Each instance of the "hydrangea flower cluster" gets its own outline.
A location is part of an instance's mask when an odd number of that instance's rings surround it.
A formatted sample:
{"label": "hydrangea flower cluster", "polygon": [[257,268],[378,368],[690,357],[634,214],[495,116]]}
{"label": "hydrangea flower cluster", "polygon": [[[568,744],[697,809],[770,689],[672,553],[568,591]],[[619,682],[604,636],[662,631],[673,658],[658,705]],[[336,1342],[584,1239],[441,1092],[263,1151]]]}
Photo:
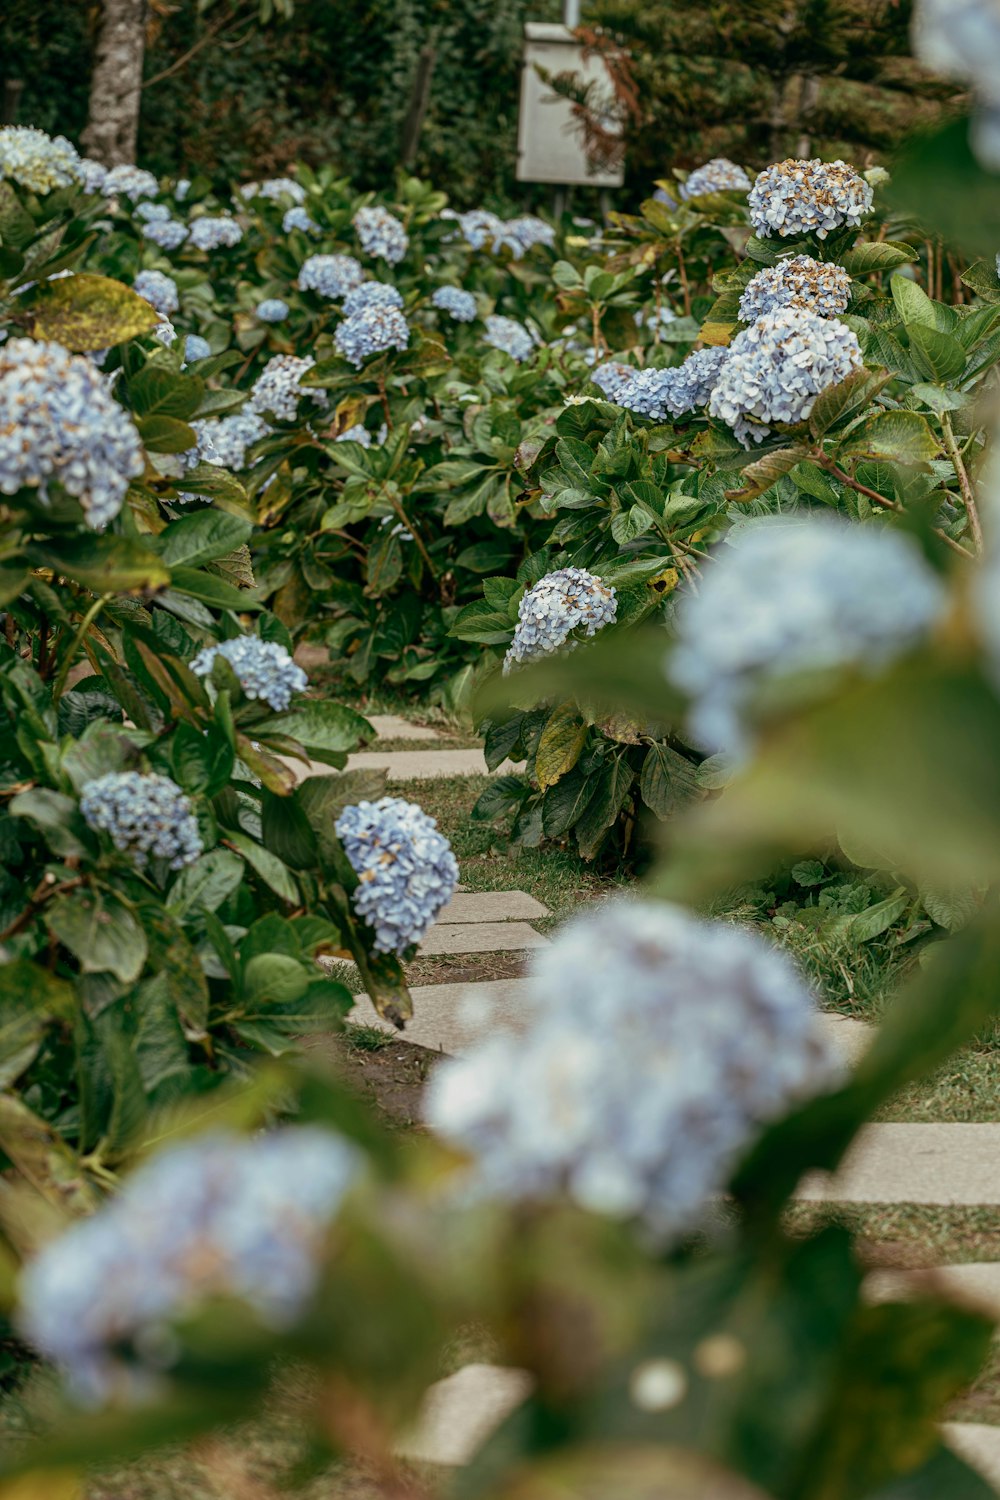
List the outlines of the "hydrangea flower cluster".
{"label": "hydrangea flower cluster", "polygon": [[692,353],[679,366],[662,369],[650,368],[629,371],[631,378],[620,386],[616,394],[609,397],[616,404],[655,421],[662,421],[670,417],[679,417],[706,404],[719,381],[730,351],[726,348],[714,346]]}
{"label": "hydrangea flower cluster", "polygon": [[159,217],[143,224],[142,236],[166,251],[172,251],[180,247],[188,238],[188,230],[182,222],[168,217],[164,219]]}
{"label": "hydrangea flower cluster", "polygon": [[724,157],[714,158],[692,171],[679,189],[682,199],[688,199],[713,192],[728,191],[748,192],[752,186],[751,181],[743,168]]}
{"label": "hydrangea flower cluster", "polygon": [[863,367],[863,358],[856,334],[839,320],[824,318],[802,307],[788,306],[760,318],[734,338],[709,402],[710,414],[728,424],[745,447],[767,435],[773,423],[794,424],[807,420],[818,394]]}
{"label": "hydrangea flower cluster", "polygon": [[504,241],[519,252],[516,259],[539,244],[552,248],[555,244],[555,227],[535,215],[523,215],[504,222]]}
{"label": "hydrangea flower cluster", "polygon": [[615,620],[617,612],[616,591],[586,569],[568,566],[546,575],[523,595],[518,607],[518,620],[513,639],[504,659],[503,670],[506,675],[514,665],[550,655],[569,643],[571,649],[582,636],[592,637],[597,631]]}
{"label": "hydrangea flower cluster", "polygon": [[321,226],[313,219],[305,208],[301,206],[296,206],[286,211],[282,220],[282,228],[284,233],[288,234],[294,231],[300,231],[309,235],[318,236],[322,234]]}
{"label": "hydrangea flower cluster", "polygon": [[256,316],[260,321],[268,323],[279,323],[285,320],[289,314],[289,305],[281,298],[268,298],[261,301],[256,308]]}
{"label": "hydrangea flower cluster", "polygon": [[526,1201],[564,1192],[586,1210],[624,1218],[640,1217],[664,1240],[690,1230],[760,1129],[799,1100],[834,1084],[839,1071],[818,1027],[816,1001],[789,958],[755,933],[653,901],[616,901],[566,925],[533,965],[527,1031],[495,1034],[433,1070],[425,1099],[425,1117],[433,1130],[472,1158],[469,1185],[475,1194]]}
{"label": "hydrangea flower cluster", "polygon": [[220,418],[197,419],[191,424],[198,437],[198,448],[193,450],[192,465],[202,460],[217,466],[239,470],[245,467],[247,449],[271,430],[267,422],[256,412],[245,409]]}
{"label": "hydrangea flower cluster", "polygon": [[145,200],[136,205],[133,217],[144,222],[151,222],[157,220],[168,220],[171,216],[169,207],[164,204]]}
{"label": "hydrangea flower cluster", "polygon": [[299,272],[298,283],[301,289],[314,291],[319,295],[332,300],[338,300],[362,284],[364,277],[363,269],[357,259],[351,256],[339,254],[319,254],[310,257],[304,262]]}
{"label": "hydrangea flower cluster", "polygon": [[152,332],[152,337],[162,344],[168,347],[173,345],[177,338],[177,331],[169,319],[163,318]]}
{"label": "hydrangea flower cluster", "polygon": [[102,530],[120,511],[130,480],[142,474],[145,464],[143,445],[130,416],[115,402],[99,369],[88,358],[72,354],[58,343],[11,338],[0,346],[0,493],[13,494],[23,487],[35,489],[44,502],[50,499],[49,486],[58,485],[81,503],[88,527]]}
{"label": "hydrangea flower cluster", "polygon": [[470,247],[477,250],[482,249],[488,240],[498,244],[503,235],[503,222],[498,216],[487,210],[472,210],[456,216],[460,232]]}
{"label": "hydrangea flower cluster", "polygon": [[763,170],[756,178],[748,198],[751,223],[758,236],[767,238],[773,233],[787,239],[813,233],[822,241],[833,230],[843,226],[858,227],[872,206],[874,190],[852,167],[840,159],[827,164],[818,158],[805,160],[788,158]]}
{"label": "hydrangea flower cluster", "polygon": [[109,773],[86,783],[81,791],[80,806],[85,822],[94,830],[108,833],[116,848],[129,856],[141,870],[151,858],[165,860],[171,870],[178,870],[195,862],[203,852],[203,843],[189,798],[172,779],[158,774],[128,771]]}
{"label": "hydrangea flower cluster", "polygon": [[182,178],[178,180],[174,188],[174,196],[177,202],[181,202],[186,199],[190,191],[192,183],[189,179]]}
{"label": "hydrangea flower cluster", "polygon": [[653,307],[646,309],[638,308],[633,315],[636,326],[641,327],[645,326],[654,329],[667,327],[676,320],[676,315],[672,309],[664,304],[657,308]]}
{"label": "hydrangea flower cluster", "polygon": [[739,304],[739,319],[749,323],[764,315],[786,306],[806,308],[820,316],[832,317],[846,310],[851,294],[851,277],[840,265],[818,261],[805,254],[781,260],[774,265],[764,267],[753,276],[742,293]]}
{"label": "hydrangea flower cluster", "polygon": [[271,358],[252,386],[248,403],[249,410],[260,415],[271,413],[281,421],[294,421],[297,414],[298,401],[306,396],[323,406],[327,400],[324,390],[300,387],[301,378],[316,364],[311,356],[278,355]]}
{"label": "hydrangea flower cluster", "polygon": [[420,940],[454,892],[460,871],[448,840],[438,831],[437,822],[417,805],[396,797],[385,797],[376,802],[365,801],[342,810],[334,829],[359,880],[351,899],[355,911],[375,932],[374,951],[401,955]]}
{"label": "hydrangea flower cluster", "polygon": [[198,250],[209,251],[220,248],[233,248],[241,242],[243,237],[242,228],[236,220],[228,216],[203,216],[192,221],[190,228],[190,242]]}
{"label": "hydrangea flower cluster", "polygon": [[270,201],[279,202],[284,198],[289,198],[295,205],[301,205],[305,200],[306,193],[302,185],[296,181],[287,177],[278,177],[261,182],[248,184],[241,189],[241,195],[248,199],[256,196]]}
{"label": "hydrangea flower cluster", "polygon": [[382,206],[368,206],[357,209],[352,222],[362,248],[367,255],[383,259],[390,265],[398,264],[405,256],[409,242],[403,224]]}
{"label": "hydrangea flower cluster", "polygon": [[337,349],[356,367],[360,367],[372,355],[394,348],[402,352],[407,348],[409,340],[409,326],[403,313],[396,307],[374,304],[346,319],[336,329],[334,339]]}
{"label": "hydrangea flower cluster", "polygon": [[205,338],[196,334],[189,334],[185,336],[184,354],[185,362],[190,363],[209,357],[212,353],[211,346]]}
{"label": "hydrangea flower cluster", "polygon": [[156,177],[151,173],[132,164],[120,164],[107,171],[103,184],[103,192],[107,197],[124,196],[136,202],[143,198],[155,198],[160,190]]}
{"label": "hydrangea flower cluster", "polygon": [[590,378],[599,388],[608,400],[620,404],[617,397],[627,389],[638,372],[634,367],[615,361],[605,361],[592,371]]}
{"label": "hydrangea flower cluster", "polygon": [[401,293],[392,285],[376,281],[367,281],[347,293],[343,300],[343,312],[346,317],[351,317],[369,307],[381,306],[399,309],[403,307],[404,301]]}
{"label": "hydrangea flower cluster", "polygon": [[1000,10],[992,0],[917,0],[913,14],[912,38],[915,55],[934,73],[969,83],[975,96],[976,107],[971,132],[973,150],[985,168],[992,170],[1000,169],[1000,80],[997,75],[996,59],[1000,51]]}
{"label": "hydrangea flower cluster", "polygon": [[134,1402],[154,1394],[161,1385],[169,1325],[217,1297],[242,1298],[266,1326],[284,1327],[298,1315],[318,1283],[327,1229],[361,1170],[361,1156],[345,1138],[319,1126],[288,1126],[251,1139],[221,1131],[186,1140],[158,1153],[130,1177],[121,1193],[90,1218],[76,1223],[28,1264],[22,1277],[19,1324],[26,1340],[62,1368],[76,1397],[93,1404],[118,1398]]}
{"label": "hydrangea flower cluster", "polygon": [[475,295],[456,286],[446,285],[435,289],[431,299],[433,306],[440,311],[448,313],[456,322],[471,322],[475,320],[478,311]]}
{"label": "hydrangea flower cluster", "polygon": [[81,161],[74,146],[63,136],[50,137],[47,133],[34,127],[10,125],[0,129],[0,179],[11,180],[35,193],[46,194],[60,188],[66,188],[82,180]]}
{"label": "hydrangea flower cluster", "polygon": [[160,271],[146,269],[138,273],[133,284],[134,291],[147,301],[159,313],[165,317],[178,310],[180,305],[177,285],[171,277]]}
{"label": "hydrangea flower cluster", "polygon": [[472,249],[480,250],[489,242],[492,253],[497,254],[504,248],[509,249],[515,259],[521,259],[526,252],[539,243],[552,247],[555,242],[555,228],[535,215],[524,215],[511,220],[504,220],[487,210],[473,210],[462,214],[453,215],[463,237]]}
{"label": "hydrangea flower cluster", "polygon": [[506,353],[517,362],[522,362],[531,357],[535,349],[535,341],[530,332],[520,323],[514,319],[502,315],[492,314],[485,319],[486,329],[484,339],[487,344]]}
{"label": "hydrangea flower cluster", "polygon": [[693,701],[689,724],[699,744],[740,757],[746,752],[753,709],[777,690],[805,674],[851,669],[873,674],[920,641],[945,606],[945,590],[913,541],[898,531],[849,523],[829,514],[755,520],[733,533],[701,576],[698,593],[683,593],[676,614],[677,645],[668,663],[669,679]]}
{"label": "hydrangea flower cluster", "polygon": [[335,442],[357,442],[366,449],[372,446],[372,436],[363,424],[357,423],[346,429],[335,437]]}
{"label": "hydrangea flower cluster", "polygon": [[294,661],[284,646],[276,642],[265,641],[255,635],[237,637],[203,649],[191,660],[190,669],[198,676],[209,676],[216,657],[221,657],[230,665],[239,681],[244,695],[249,699],[263,701],[276,712],[286,711],[294,694],[303,691],[308,685],[307,675]]}

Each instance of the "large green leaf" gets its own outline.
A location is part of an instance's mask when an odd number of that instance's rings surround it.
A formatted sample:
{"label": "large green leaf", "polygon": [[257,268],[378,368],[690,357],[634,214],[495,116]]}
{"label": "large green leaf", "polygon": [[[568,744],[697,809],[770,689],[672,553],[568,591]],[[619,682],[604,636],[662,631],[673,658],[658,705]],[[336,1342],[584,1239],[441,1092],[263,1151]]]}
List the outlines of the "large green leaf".
{"label": "large green leaf", "polygon": [[180,871],[169,891],[168,906],[170,911],[181,918],[193,911],[214,911],[237,889],[244,877],[244,861],[236,854],[224,849],[216,849],[203,854],[196,862]]}
{"label": "large green leaf", "polygon": [[265,733],[283,736],[299,741],[310,753],[322,758],[322,753],[335,753],[339,755],[356,749],[360,742],[374,737],[372,726],[363,716],[347,706],[330,702],[308,701],[298,708],[268,720]]}
{"label": "large green leaf", "polygon": [[843,449],[845,453],[862,455],[910,464],[931,461],[940,450],[940,443],[923,415],[910,411],[893,411],[873,415],[852,431]]}
{"label": "large green leaf", "polygon": [[137,918],[123,900],[107,889],[86,888],[69,892],[56,898],[45,907],[45,921],[54,938],[72,953],[83,973],[109,972],[126,984],[135,981],[142,971],[148,951],[147,939]]}
{"label": "large green leaf", "polygon": [[288,903],[296,904],[302,899],[298,885],[290,870],[278,856],[256,842],[247,835],[232,831],[227,836],[227,840],[275,893]]}
{"label": "large green leaf", "polygon": [[18,958],[0,966],[0,1090],[9,1088],[34,1058],[45,1032],[54,1019],[69,1019],[73,1013],[74,995],[70,985],[26,958]]}
{"label": "large green leaf", "polygon": [[160,535],[157,541],[159,554],[165,563],[172,568],[179,566],[199,567],[203,564],[226,556],[247,542],[252,534],[253,526],[250,520],[217,510],[204,510],[171,522]]}
{"label": "large green leaf", "polygon": [[74,351],[83,352],[108,348],[155,329],[160,323],[159,315],[148,302],[120,282],[93,273],[77,273],[72,276],[40,283],[22,298],[22,308],[28,319],[28,328],[32,338],[53,340]]}
{"label": "large green leaf", "polygon": [[139,542],[125,537],[79,535],[69,543],[33,543],[26,551],[34,566],[48,568],[98,593],[115,592],[138,594],[165,588],[171,581],[170,573],[158,557]]}

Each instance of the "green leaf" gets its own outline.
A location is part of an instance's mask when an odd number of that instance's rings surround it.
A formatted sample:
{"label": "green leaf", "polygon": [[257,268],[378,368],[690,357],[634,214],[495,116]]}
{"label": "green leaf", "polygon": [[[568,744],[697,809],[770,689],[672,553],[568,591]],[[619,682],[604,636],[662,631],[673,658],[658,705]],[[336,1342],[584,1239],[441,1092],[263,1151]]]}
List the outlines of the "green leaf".
{"label": "green leaf", "polygon": [[332,702],[306,701],[298,708],[268,719],[264,734],[285,736],[298,741],[315,757],[322,759],[324,754],[342,755],[356,749],[360,742],[374,738],[374,731],[368,720],[354,710],[344,705]]}
{"label": "green leaf", "polygon": [[168,910],[180,918],[195,910],[216,911],[241,883],[244,877],[243,860],[236,854],[224,849],[216,849],[203,854],[196,862],[180,871],[173,883],[168,894]]}
{"label": "green leaf", "polygon": [[296,880],[282,860],[245,834],[231,831],[227,835],[228,842],[233,845],[267,885],[283,900],[291,904],[298,904],[302,897]]}
{"label": "green leaf", "polygon": [[141,925],[129,907],[110,890],[89,888],[72,891],[56,898],[44,907],[44,919],[52,935],[75,956],[83,973],[110,973],[125,983],[134,982],[142,972],[148,950],[147,940]]}
{"label": "green leaf", "polygon": [[852,431],[842,451],[848,454],[863,455],[908,464],[929,462],[940,450],[940,444],[925,417],[914,411],[894,411],[877,414],[868,418],[857,428]]}
{"label": "green leaf", "polygon": [[162,415],[154,415],[139,419],[137,426],[144,445],[150,452],[170,454],[185,453],[197,447],[197,435],[188,424],[174,417]]}
{"label": "green leaf", "polygon": [[186,721],[180,721],[170,741],[170,759],[174,778],[185,791],[192,793],[202,793],[209,797],[214,796],[229,784],[235,760],[233,748],[224,732],[213,724],[203,731]]}
{"label": "green leaf", "polygon": [[725,491],[726,499],[735,502],[746,502],[755,499],[773,486],[779,479],[797,466],[805,456],[805,450],[798,448],[786,448],[767,454],[749,465],[742,471],[740,488]]}
{"label": "green leaf", "polygon": [[566,702],[557,707],[549,718],[540,736],[534,760],[534,774],[540,788],[544,790],[553,785],[577,763],[588,735],[588,726],[574,702]]}
{"label": "green leaf", "polygon": [[931,328],[937,328],[938,317],[933,300],[910,277],[895,275],[890,278],[890,284],[893,300],[903,323],[909,326],[922,324]]}
{"label": "green leaf", "polygon": [[699,780],[696,766],[665,743],[655,743],[650,746],[642,765],[639,788],[641,799],[661,822],[704,795],[704,790]]}
{"label": "green leaf", "polygon": [[600,775],[594,794],[576,827],[578,849],[584,859],[595,858],[609,830],[617,819],[629,795],[635,775],[624,754],[613,760]]}
{"label": "green leaf", "polygon": [[54,1128],[13,1095],[2,1093],[0,1097],[0,1149],[12,1163],[15,1174],[58,1210],[81,1217],[98,1206],[98,1195],[85,1176],[75,1155]]}
{"label": "green leaf", "polygon": [[390,528],[381,528],[368,551],[366,568],[367,592],[376,598],[390,592],[401,579],[403,571],[403,552],[399,536]]}
{"label": "green leaf", "polygon": [[128,399],[136,415],[141,418],[159,415],[178,418],[185,422],[197,414],[205,389],[204,382],[198,378],[182,374],[155,360],[151,360],[127,382]]}
{"label": "green leaf", "polygon": [[220,609],[230,609],[242,612],[260,610],[263,606],[247,591],[235,588],[214,575],[187,566],[175,566],[171,571],[170,578],[173,588],[195,599]]}
{"label": "green leaf", "polygon": [[888,371],[874,371],[863,369],[853,373],[844,380],[821,392],[814,403],[810,416],[810,429],[815,437],[819,438],[839,423],[850,417],[856,416],[893,377]]}
{"label": "green leaf", "polygon": [[966,354],[960,343],[951,335],[919,323],[907,325],[910,353],[922,374],[932,381],[945,384],[960,378],[964,372],[966,363]]}
{"label": "green leaf", "polygon": [[904,264],[918,260],[917,252],[907,243],[887,241],[860,242],[839,257],[839,264],[852,275],[858,276],[878,271],[890,271]]}
{"label": "green leaf", "polygon": [[194,567],[227,556],[237,548],[248,542],[254,527],[250,520],[217,510],[206,510],[182,517],[170,523],[157,539],[160,556],[166,564],[172,567],[179,565]]}
{"label": "green leaf", "polygon": [[912,899],[905,887],[899,887],[892,895],[851,918],[849,933],[852,942],[863,943],[883,934],[904,914],[910,905]]}
{"label": "green leaf", "polygon": [[951,119],[942,129],[917,136],[894,162],[891,186],[886,190],[893,205],[916,218],[922,226],[970,253],[993,258],[1000,241],[1000,177],[980,165],[969,144],[970,123],[967,117]]}
{"label": "green leaf", "polygon": [[87,828],[74,798],[53,789],[37,787],[18,794],[11,799],[9,809],[12,816],[24,819],[40,832],[53,853],[69,858],[86,857],[89,851]]}
{"label": "green leaf", "polygon": [[28,317],[28,330],[32,338],[53,340],[76,352],[94,351],[112,347],[158,327],[161,318],[148,302],[120,282],[90,273],[77,273],[72,276],[39,284],[22,298],[22,307]]}
{"label": "green leaf", "polygon": [[170,583],[170,574],[158,557],[139,542],[125,537],[76,535],[71,542],[34,543],[25,550],[34,566],[48,568],[96,592],[144,593],[164,588]]}
{"label": "green leaf", "polygon": [[35,1057],[45,1032],[54,1019],[71,1019],[74,1009],[74,994],[70,985],[26,958],[17,958],[0,966],[0,1090],[9,1088]]}

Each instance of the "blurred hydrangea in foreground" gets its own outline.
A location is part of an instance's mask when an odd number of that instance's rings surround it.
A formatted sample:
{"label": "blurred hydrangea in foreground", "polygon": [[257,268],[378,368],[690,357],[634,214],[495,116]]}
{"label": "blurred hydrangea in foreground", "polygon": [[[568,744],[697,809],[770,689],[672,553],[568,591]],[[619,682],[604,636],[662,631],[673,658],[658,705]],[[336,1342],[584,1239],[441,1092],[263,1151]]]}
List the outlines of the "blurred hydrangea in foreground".
{"label": "blurred hydrangea in foreground", "polygon": [[55,342],[12,339],[0,346],[0,493],[14,495],[22,486],[36,490],[42,502],[55,500],[51,489],[59,486],[81,503],[88,526],[101,531],[120,511],[130,480],[142,474],[145,464],[143,445],[131,418],[113,398],[99,369],[86,357],[73,354]]}
{"label": "blurred hydrangea in foreground", "polygon": [[189,799],[173,779],[154,773],[120,772],[107,774],[89,782],[82,789],[80,804],[85,821],[94,830],[107,832],[118,850],[129,855],[139,868],[144,868],[151,857],[166,860],[171,870],[178,870],[198,859],[203,851],[203,844]]}
{"label": "blurred hydrangea in foreground", "polygon": [[767,436],[773,423],[796,424],[808,419],[818,394],[863,367],[862,353],[856,334],[839,320],[821,317],[799,306],[788,306],[763,316],[733,339],[709,400],[709,413],[729,425],[746,448]]}
{"label": "blurred hydrangea in foreground", "polygon": [[822,240],[833,230],[845,225],[857,228],[873,204],[873,189],[854,169],[840,159],[826,164],[818,158],[803,160],[791,158],[766,168],[757,176],[748,198],[751,222],[758,236],[769,237],[773,232],[786,239],[812,233]]}
{"label": "blurred hydrangea in foreground", "polygon": [[992,171],[1000,168],[1000,9],[995,0],[916,0],[913,11],[912,38],[915,55],[934,73],[966,82],[971,86],[977,107],[973,117],[971,136],[973,148],[982,165]]}
{"label": "blurred hydrangea in foreground", "polygon": [[221,657],[229,663],[239,681],[244,694],[248,699],[265,701],[276,712],[287,710],[294,694],[308,687],[308,678],[281,644],[250,635],[236,637],[204,649],[196,655],[190,664],[191,671],[200,676],[210,675],[216,657]]}
{"label": "blurred hydrangea in foreground", "polygon": [[131,1403],[156,1394],[173,1350],[169,1325],[218,1297],[242,1298],[265,1325],[280,1328],[294,1321],[318,1283],[327,1229],[360,1170],[361,1157],[349,1142],[322,1127],[285,1127],[253,1139],[222,1132],[192,1138],[157,1154],[128,1180],[120,1196],[49,1244],[27,1267],[21,1281],[19,1326],[26,1340],[61,1367],[75,1396],[93,1405],[118,1399]]}
{"label": "blurred hydrangea in foreground", "polygon": [[847,308],[851,292],[851,279],[849,273],[838,265],[818,261],[804,254],[782,260],[771,266],[765,266],[753,276],[742,293],[739,304],[739,318],[748,323],[786,306],[806,308],[820,316],[834,317]]}
{"label": "blurred hydrangea in foreground", "polygon": [[514,665],[550,655],[569,644],[571,649],[580,638],[593,636],[597,631],[615,620],[617,609],[616,591],[587,570],[568,566],[548,574],[524,594],[518,606],[518,620],[513,639],[504,659],[503,669],[506,674]]}
{"label": "blurred hydrangea in foreground", "polygon": [[738,529],[717,551],[700,578],[697,593],[683,592],[676,611],[676,646],[668,662],[669,679],[691,698],[690,727],[699,745],[740,758],[747,753],[754,719],[788,695],[796,702],[808,675],[854,670],[874,675],[921,640],[945,606],[945,589],[912,540],[897,531],[820,514],[756,520]]}
{"label": "blurred hydrangea in foreground", "polygon": [[402,223],[383,206],[367,206],[359,209],[354,215],[353,224],[363,250],[370,256],[384,259],[390,265],[398,264],[405,256],[409,241]]}
{"label": "blurred hydrangea in foreground", "polygon": [[357,915],[375,931],[374,951],[400,955],[421,940],[443,906],[450,900],[458,880],[458,866],[447,839],[439,832],[436,820],[416,805],[399,798],[385,797],[376,802],[365,801],[344,809],[334,827],[359,882],[351,897]]}
{"label": "blurred hydrangea in foreground", "polygon": [[588,1210],[624,1217],[641,1216],[662,1236],[676,1236],[692,1226],[709,1197],[721,1191],[733,1166],[764,1124],[830,1082],[836,1073],[817,1027],[815,1000],[790,960],[756,934],[658,903],[619,901],[605,905],[566,925],[533,965],[526,1032],[491,1035],[457,1059],[440,1063],[430,1078],[424,1114],[433,1131],[470,1156],[469,1186],[477,1193],[508,1199],[540,1199],[563,1191]]}
{"label": "blurred hydrangea in foreground", "polygon": [[43,194],[73,185],[84,177],[76,148],[63,136],[50,137],[45,131],[33,127],[9,125],[0,129],[0,179],[10,179],[33,192]]}

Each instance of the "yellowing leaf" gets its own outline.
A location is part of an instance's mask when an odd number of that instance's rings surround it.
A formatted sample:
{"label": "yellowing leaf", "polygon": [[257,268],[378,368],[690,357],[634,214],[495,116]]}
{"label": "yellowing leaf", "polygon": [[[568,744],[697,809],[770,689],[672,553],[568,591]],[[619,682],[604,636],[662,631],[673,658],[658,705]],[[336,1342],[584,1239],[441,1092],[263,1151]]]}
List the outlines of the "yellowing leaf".
{"label": "yellowing leaf", "polygon": [[130,288],[110,278],[89,273],[83,273],[40,284],[25,298],[31,336],[37,339],[54,339],[76,353],[108,348],[155,329],[161,321],[154,308]]}
{"label": "yellowing leaf", "polygon": [[0,1500],[83,1500],[84,1492],[81,1477],[71,1470],[39,1470],[11,1479],[0,1482]]}
{"label": "yellowing leaf", "polygon": [[581,717],[577,708],[572,702],[566,702],[556,708],[541,734],[535,761],[535,776],[542,791],[553,785],[577,763],[586,739],[588,726]]}

